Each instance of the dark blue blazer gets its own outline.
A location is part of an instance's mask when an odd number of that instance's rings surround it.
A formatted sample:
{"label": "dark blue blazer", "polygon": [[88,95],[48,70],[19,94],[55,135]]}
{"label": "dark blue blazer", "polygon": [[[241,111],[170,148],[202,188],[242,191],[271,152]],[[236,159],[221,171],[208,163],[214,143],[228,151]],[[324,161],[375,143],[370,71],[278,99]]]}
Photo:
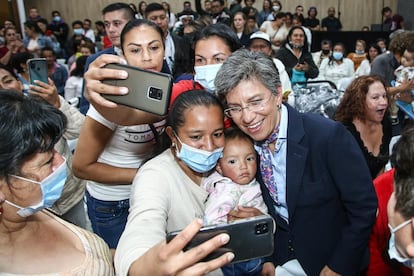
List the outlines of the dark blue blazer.
{"label": "dark blue blazer", "polygon": [[[275,233],[275,246],[273,255],[268,259],[276,265],[282,264],[296,257],[308,275],[318,275],[325,265],[341,275],[355,275],[368,265],[369,258],[368,251],[368,239],[376,217],[377,201],[369,170],[359,147],[355,140],[342,124],[315,114],[303,114],[288,106],[288,114],[286,177],[287,201],[289,217],[289,225],[275,213],[274,204],[265,185],[261,184],[264,199],[271,215],[276,219],[277,229]],[[259,173],[258,180],[263,183]]]}

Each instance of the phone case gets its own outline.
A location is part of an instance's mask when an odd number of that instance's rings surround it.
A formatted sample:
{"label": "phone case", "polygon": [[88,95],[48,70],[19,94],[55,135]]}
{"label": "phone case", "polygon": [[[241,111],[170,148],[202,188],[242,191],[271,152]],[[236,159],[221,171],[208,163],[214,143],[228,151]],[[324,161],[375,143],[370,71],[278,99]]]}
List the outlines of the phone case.
{"label": "phone case", "polygon": [[114,79],[107,79],[103,80],[104,83],[116,86],[121,86],[128,87],[129,93],[125,95],[116,95],[102,94],[103,97],[111,101],[131,107],[159,115],[163,115],[167,114],[170,100],[173,78],[168,74],[150,71],[131,66],[119,64],[107,64],[105,68],[124,70],[128,72],[128,78],[124,80]]}
{"label": "phone case", "polygon": [[30,84],[36,85],[33,81],[38,80],[47,84],[48,82],[48,70],[46,60],[45,58],[33,58],[35,59],[30,59],[27,61],[27,65],[29,70],[29,74]]}
{"label": "phone case", "polygon": [[[208,261],[216,258],[227,252],[232,252],[236,255],[232,262],[235,263],[257,258],[268,256],[273,253],[274,245],[273,239],[275,226],[272,218],[268,215],[264,215],[235,221],[228,223],[208,226],[201,228],[199,232],[187,245],[184,249],[185,251],[195,247],[221,233],[228,233],[230,236],[230,241],[204,258],[202,261]],[[167,234],[167,242],[171,241],[180,231],[175,231]]]}

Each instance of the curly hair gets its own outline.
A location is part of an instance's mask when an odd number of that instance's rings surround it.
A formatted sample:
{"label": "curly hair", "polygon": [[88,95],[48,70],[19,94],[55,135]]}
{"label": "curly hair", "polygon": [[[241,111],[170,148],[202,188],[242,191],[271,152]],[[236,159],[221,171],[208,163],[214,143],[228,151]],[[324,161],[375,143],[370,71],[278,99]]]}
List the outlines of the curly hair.
{"label": "curly hair", "polygon": [[405,31],[403,32],[398,34],[393,37],[389,45],[389,49],[392,53],[402,55],[407,47],[414,45],[414,32],[412,31]]}
{"label": "curly hair", "polygon": [[[354,118],[358,118],[363,122],[365,122],[366,98],[369,88],[374,82],[379,82],[385,87],[385,83],[380,77],[376,76],[361,76],[356,79],[348,86],[338,107],[335,114],[335,120],[339,121],[343,123],[351,123]],[[387,93],[388,103],[389,101],[389,97]]]}

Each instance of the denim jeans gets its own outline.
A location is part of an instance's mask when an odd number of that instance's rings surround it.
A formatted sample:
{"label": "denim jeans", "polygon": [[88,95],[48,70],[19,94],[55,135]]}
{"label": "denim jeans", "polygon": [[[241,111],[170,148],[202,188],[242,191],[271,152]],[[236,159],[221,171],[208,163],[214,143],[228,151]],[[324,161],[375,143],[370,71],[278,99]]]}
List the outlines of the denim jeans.
{"label": "denim jeans", "polygon": [[261,274],[263,264],[264,260],[261,258],[257,258],[259,259],[254,259],[247,261],[227,265],[221,268],[224,276],[260,276]]}
{"label": "denim jeans", "polygon": [[129,211],[129,199],[118,201],[104,201],[93,198],[86,190],[87,207],[88,215],[91,222],[92,227],[93,231],[103,239],[108,245],[112,249],[116,249],[119,240],[121,235],[124,230],[126,224]]}

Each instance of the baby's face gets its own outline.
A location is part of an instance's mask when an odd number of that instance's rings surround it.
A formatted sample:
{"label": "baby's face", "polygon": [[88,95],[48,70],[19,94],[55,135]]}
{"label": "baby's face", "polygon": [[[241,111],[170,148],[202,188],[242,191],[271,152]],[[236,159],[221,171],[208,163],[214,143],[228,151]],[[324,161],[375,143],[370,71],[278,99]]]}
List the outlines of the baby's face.
{"label": "baby's face", "polygon": [[241,185],[245,185],[250,183],[255,177],[257,168],[256,159],[256,153],[254,149],[253,144],[249,141],[245,139],[239,139],[230,139],[226,140],[225,145],[223,152],[223,157],[219,161],[217,169],[222,175],[229,178],[234,182]]}
{"label": "baby's face", "polygon": [[414,67],[414,53],[410,52],[409,53],[406,49],[404,52],[401,60],[401,64],[405,67]]}

